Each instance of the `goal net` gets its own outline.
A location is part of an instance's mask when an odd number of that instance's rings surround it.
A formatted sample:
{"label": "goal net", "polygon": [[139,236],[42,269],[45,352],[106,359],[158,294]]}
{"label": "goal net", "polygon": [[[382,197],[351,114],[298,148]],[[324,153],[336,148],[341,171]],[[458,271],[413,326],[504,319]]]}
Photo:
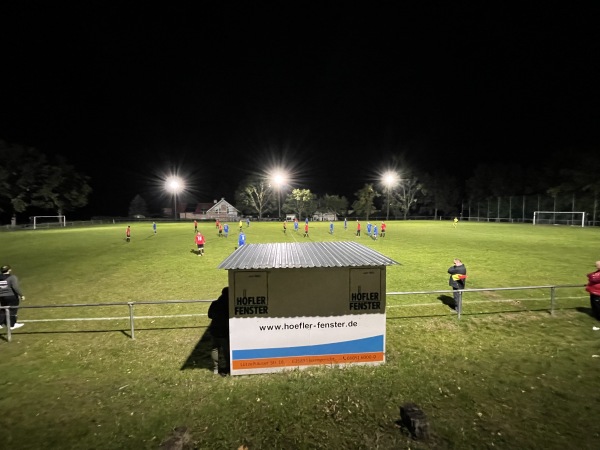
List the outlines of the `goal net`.
{"label": "goal net", "polygon": [[567,212],[547,211],[535,211],[533,217],[533,225],[541,225],[543,224],[576,226],[585,227],[585,212],[575,212],[571,211]]}
{"label": "goal net", "polygon": [[33,229],[42,228],[47,228],[59,226],[66,226],[66,216],[62,215],[56,215],[54,216],[33,216]]}

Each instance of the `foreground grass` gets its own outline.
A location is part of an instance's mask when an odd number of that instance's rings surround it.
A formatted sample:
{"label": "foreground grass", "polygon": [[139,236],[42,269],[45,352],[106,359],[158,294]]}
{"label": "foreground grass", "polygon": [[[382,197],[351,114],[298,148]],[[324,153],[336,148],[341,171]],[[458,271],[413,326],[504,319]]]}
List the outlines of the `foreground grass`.
{"label": "foreground grass", "polygon": [[[0,342],[1,429],[3,446],[27,449],[84,448],[105,449],[156,448],[175,426],[188,426],[197,449],[270,448],[520,448],[596,448],[599,437],[596,423],[600,410],[597,378],[600,331],[594,331],[584,290],[564,290],[554,317],[547,313],[548,295],[537,291],[474,293],[465,298],[465,313],[459,321],[437,296],[389,296],[385,364],[377,367],[320,368],[267,375],[215,378],[209,369],[206,303],[136,307],[140,314],[200,313],[191,317],[159,317],[138,321],[135,340],[129,339],[127,319],[81,322],[45,322],[41,320],[74,317],[126,317],[126,309],[90,308],[21,309],[19,316],[27,325],[13,334],[11,342]],[[12,264],[26,294],[28,305],[215,298],[226,281],[227,272],[214,269],[233,250],[235,239],[218,239],[209,224],[202,225],[209,238],[205,258],[192,255],[193,231],[191,224],[160,224],[157,237],[148,230],[135,228],[132,243],[123,243],[124,226],[0,234],[3,262]],[[388,269],[388,292],[447,289],[446,270],[455,255],[463,258],[469,270],[469,288],[583,283],[600,247],[600,232],[592,229],[461,223],[455,231],[448,223],[391,223],[385,240],[360,240],[401,263]],[[397,424],[401,404],[410,401],[419,404],[430,418],[432,439],[415,443]],[[249,242],[303,240],[289,231],[284,237],[278,224],[253,224],[246,231]],[[311,227],[311,240],[356,239],[352,229],[345,232],[338,223],[334,237],[328,236],[326,223]]]}
{"label": "foreground grass", "polygon": [[[449,317],[394,320],[388,323],[386,364],[377,367],[321,368],[277,374],[220,379],[211,375],[207,358],[193,354],[196,347],[201,347],[205,324],[190,327],[140,330],[134,342],[118,332],[37,334],[16,332],[14,341],[2,349],[2,426],[5,446],[16,448],[46,449],[61,448],[157,448],[160,441],[176,426],[188,426],[198,449],[234,449],[245,443],[249,448],[544,448],[597,448],[599,436],[596,424],[600,406],[598,391],[598,334],[587,315],[573,310],[559,312],[554,318],[543,312],[499,314],[458,321]],[[400,405],[408,401],[419,403],[430,419],[432,437],[428,442],[414,442],[397,426]]]}

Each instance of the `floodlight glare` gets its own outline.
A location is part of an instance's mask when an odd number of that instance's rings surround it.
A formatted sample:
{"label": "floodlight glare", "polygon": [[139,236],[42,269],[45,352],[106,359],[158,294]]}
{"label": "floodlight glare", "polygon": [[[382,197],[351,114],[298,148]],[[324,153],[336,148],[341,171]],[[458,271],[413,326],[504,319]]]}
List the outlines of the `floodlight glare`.
{"label": "floodlight glare", "polygon": [[392,171],[387,171],[383,176],[383,182],[386,187],[387,191],[387,209],[386,220],[389,220],[390,198],[391,192],[394,187],[395,187],[399,180],[398,174]]}
{"label": "floodlight glare", "polygon": [[288,176],[285,172],[277,170],[272,176],[272,180],[273,184],[277,187],[278,193],[278,219],[281,219],[281,188],[287,181]]}
{"label": "floodlight glare", "polygon": [[172,193],[174,200],[174,206],[173,210],[174,214],[174,219],[177,220],[177,197],[178,193],[184,189],[184,183],[179,177],[175,176],[170,176],[172,177],[167,178],[165,185],[166,189]]}

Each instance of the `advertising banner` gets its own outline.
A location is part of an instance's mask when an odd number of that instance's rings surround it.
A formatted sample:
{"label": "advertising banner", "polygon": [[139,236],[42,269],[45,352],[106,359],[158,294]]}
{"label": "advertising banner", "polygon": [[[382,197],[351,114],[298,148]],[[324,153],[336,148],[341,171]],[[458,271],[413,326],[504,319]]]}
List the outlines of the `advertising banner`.
{"label": "advertising banner", "polygon": [[[342,271],[331,272],[326,270],[280,271],[276,274],[268,271],[242,271],[235,273],[233,294],[230,300],[231,375],[274,372],[318,365],[345,365],[352,364],[375,365],[385,362],[385,293],[382,287],[383,268],[347,268]],[[296,285],[300,288],[285,294],[285,287],[291,287]]]}

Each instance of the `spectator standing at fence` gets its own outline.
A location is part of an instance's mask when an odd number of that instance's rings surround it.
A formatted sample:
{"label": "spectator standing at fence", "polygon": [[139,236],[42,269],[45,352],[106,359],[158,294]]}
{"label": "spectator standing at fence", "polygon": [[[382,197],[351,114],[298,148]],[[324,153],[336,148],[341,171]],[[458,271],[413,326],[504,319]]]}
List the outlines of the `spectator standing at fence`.
{"label": "spectator standing at fence", "polygon": [[230,359],[229,328],[229,300],[228,287],[224,287],[221,294],[217,300],[213,301],[209,307],[208,316],[211,320],[209,327],[209,331],[211,335],[212,339],[211,358],[213,362],[213,373],[225,376],[230,373]]}
{"label": "spectator standing at fence", "polygon": [[587,274],[588,282],[585,289],[590,295],[590,301],[592,312],[594,316],[597,320],[600,320],[600,260],[595,262],[596,271]]}
{"label": "spectator standing at fence", "polygon": [[[13,308],[9,309],[9,321],[8,325],[12,331],[13,330],[21,327],[25,324],[17,322],[17,313],[20,302],[26,300],[19,286],[19,282],[17,277],[11,273],[12,269],[10,265],[5,265],[0,268],[0,306]],[[0,329],[7,325],[6,310],[0,310]]]}
{"label": "spectator standing at fence", "polygon": [[467,274],[466,266],[462,262],[460,259],[456,258],[453,261],[453,266],[450,267],[447,272],[450,274],[449,283],[452,287],[455,292],[453,294],[455,310],[460,311],[462,308],[462,292],[456,292],[459,290],[465,289]]}
{"label": "spectator standing at fence", "polygon": [[157,234],[157,226],[156,222],[153,222],[153,226],[152,224],[154,234]]}
{"label": "spectator standing at fence", "polygon": [[131,238],[131,229],[129,225],[128,225],[126,229],[126,242],[130,242]]}
{"label": "spectator standing at fence", "polygon": [[199,256],[203,256],[204,252],[205,242],[205,238],[200,231],[197,231],[195,238],[195,242],[197,246],[197,255]]}

